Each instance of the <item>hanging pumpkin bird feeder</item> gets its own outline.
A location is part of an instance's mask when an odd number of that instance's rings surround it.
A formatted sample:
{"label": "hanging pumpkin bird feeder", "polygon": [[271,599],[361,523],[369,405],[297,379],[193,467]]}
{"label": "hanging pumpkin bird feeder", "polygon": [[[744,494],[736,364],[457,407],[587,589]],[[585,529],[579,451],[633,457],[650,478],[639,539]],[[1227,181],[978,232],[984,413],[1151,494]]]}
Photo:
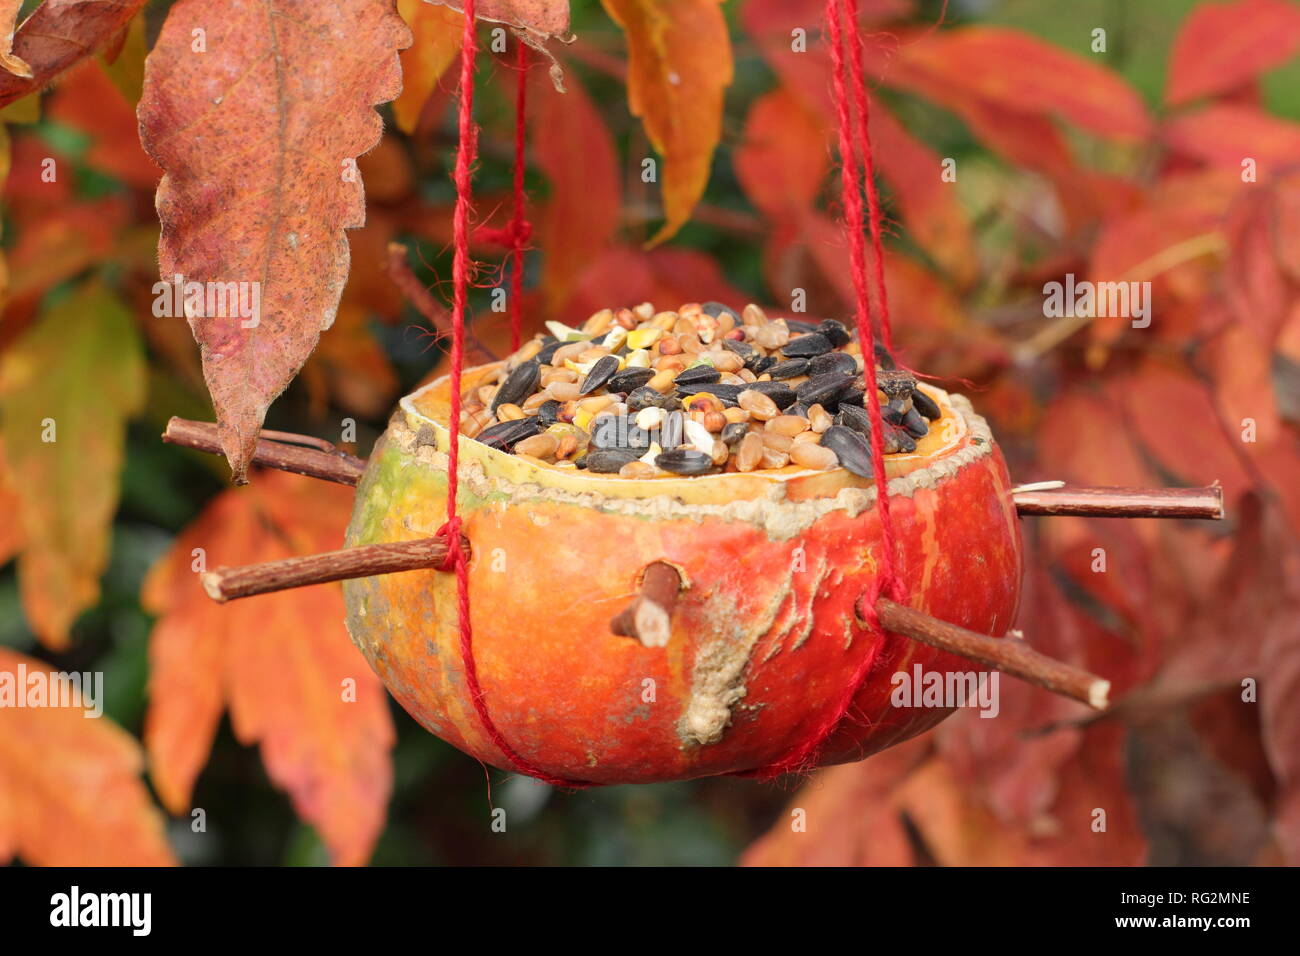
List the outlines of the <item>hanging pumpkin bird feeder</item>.
{"label": "hanging pumpkin bird feeder", "polygon": [[[660,312],[649,306],[599,312],[576,329],[551,323],[547,334],[519,344],[518,291],[514,296],[515,353],[506,360],[464,369],[474,47],[473,2],[465,3],[450,374],[405,397],[366,462],[314,439],[264,431],[254,462],[358,488],[346,548],[332,553],[205,573],[203,585],[218,602],[342,579],[350,634],[391,693],[427,730],[486,763],[562,786],[651,782],[723,774],[765,777],[861,758],[936,725],[951,709],[895,707],[890,700],[897,671],[968,672],[975,661],[1098,708],[1107,707],[1108,681],[1036,652],[1014,630],[1022,572],[1020,515],[1222,518],[1220,488],[1163,490],[1070,488],[1058,482],[1015,488],[989,428],[965,397],[920,383],[893,363],[859,44],[841,0],[828,0],[845,217],[856,296],[855,322],[802,323],[708,302]],[[164,440],[219,452],[216,426],[173,418]],[[514,247],[515,283],[524,242],[521,145],[516,152],[516,214],[502,240]]]}

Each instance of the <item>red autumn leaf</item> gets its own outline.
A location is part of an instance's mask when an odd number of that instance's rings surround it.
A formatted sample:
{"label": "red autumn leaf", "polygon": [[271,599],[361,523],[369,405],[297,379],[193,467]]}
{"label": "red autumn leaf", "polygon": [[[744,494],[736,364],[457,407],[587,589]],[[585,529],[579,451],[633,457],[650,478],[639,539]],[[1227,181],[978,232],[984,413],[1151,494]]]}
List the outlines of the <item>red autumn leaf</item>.
{"label": "red autumn leaf", "polygon": [[[279,0],[259,6],[213,5],[210,0],[180,0],[172,8],[146,64],[145,88],[139,111],[143,144],[165,172],[156,204],[162,226],[159,256],[162,276],[208,283],[256,283],[260,301],[260,316],[190,317],[217,413],[222,445],[237,482],[242,482],[267,408],[301,367],[322,332],[332,324],[348,270],[348,243],[342,231],[364,223],[363,194],[354,159],[377,144],[382,124],[373,106],[391,99],[400,89],[397,51],[411,41],[409,32],[393,9],[359,0],[322,4],[300,0]],[[204,54],[194,53],[194,23],[213,23]]]}
{"label": "red autumn leaf", "polygon": [[894,116],[878,102],[871,106],[870,127],[880,172],[896,194],[900,216],[912,236],[959,285],[965,286],[975,279],[978,265],[969,223],[957,197],[955,181],[944,182],[941,157],[909,133]]}
{"label": "red autumn leaf", "polygon": [[581,83],[572,80],[562,96],[534,75],[529,91],[531,143],[538,165],[549,181],[549,195],[540,213],[536,243],[543,251],[541,286],[547,312],[563,320],[558,311],[571,295],[574,284],[585,267],[610,247],[621,220],[622,200],[619,163],[614,141],[595,104]]}
{"label": "red autumn leaf", "polygon": [[423,107],[448,68],[456,59],[461,48],[464,18],[462,14],[446,6],[432,4],[423,0],[398,0],[398,10],[412,31],[414,42],[400,54],[403,83],[401,94],[392,104],[397,128],[409,135],[415,131]]}
{"label": "red autumn leaf", "polygon": [[568,316],[582,318],[600,309],[615,306],[631,306],[647,301],[657,304],[700,301],[745,302],[746,296],[728,282],[714,259],[695,250],[675,249],[640,250],[626,247],[615,247],[591,263],[578,279],[574,295],[563,311]]}
{"label": "red autumn leaf", "polygon": [[1116,74],[1077,55],[1061,50],[1021,31],[997,27],[967,27],[931,33],[898,49],[897,68],[919,71],[964,93],[1018,112],[1055,116],[1104,137],[1128,140],[1144,139],[1151,128],[1146,108],[1134,90]]}
{"label": "red autumn leaf", "polygon": [[91,141],[84,160],[91,166],[137,188],[152,189],[156,186],[161,172],[140,147],[138,124],[134,110],[115,86],[99,62],[90,62],[77,69],[62,82],[48,102],[47,113],[49,118],[87,134]]}
{"label": "red autumn leaf", "polygon": [[24,77],[0,70],[0,108],[49,84],[59,73],[108,44],[121,32],[144,4],[146,0],[44,0],[20,26],[14,38],[13,53],[30,67],[30,77]]}
{"label": "red autumn leaf", "polygon": [[[1149,359],[1134,373],[1112,383],[1112,390],[1126,412],[1126,416],[1137,438],[1161,466],[1182,483],[1207,485],[1218,481],[1223,485],[1226,502],[1233,502],[1251,483],[1237,454],[1224,431],[1210,393],[1203,383],[1175,367]],[[1177,409],[1181,420],[1196,423],[1196,428],[1169,429],[1155,412],[1163,409]]]}
{"label": "red autumn leaf", "polygon": [[[44,866],[166,866],[175,863],[164,835],[163,819],[150,799],[141,777],[145,763],[136,740],[107,718],[90,718],[81,706],[16,706],[12,698],[0,707],[0,866],[18,858],[29,864]],[[32,676],[39,676],[47,687],[54,672],[47,664],[0,647],[0,695],[22,695],[28,701],[33,690]]]}
{"label": "red autumn leaf", "polygon": [[1201,4],[1192,10],[1177,35],[1171,55],[1165,102],[1172,107],[1197,98],[1226,93],[1249,82],[1265,71],[1281,65],[1291,58],[1300,47],[1300,9],[1285,0],[1237,0],[1237,2]]}
{"label": "red autumn leaf", "polygon": [[798,217],[813,206],[830,167],[826,126],[818,116],[810,111],[795,95],[782,87],[755,99],[747,117],[742,142],[733,153],[736,176],[750,201],[771,220],[786,220]]}
{"label": "red autumn leaf", "polygon": [[214,500],[151,571],[141,594],[145,607],[160,617],[150,638],[150,700],[145,732],[152,779],[164,805],[175,814],[188,809],[194,782],[207,757],[223,706],[229,707],[234,734],[244,744],[259,744],[269,777],[290,794],[298,814],[317,829],[337,864],[363,864],[382,829],[392,775],[389,755],[394,735],[384,689],[350,642],[343,625],[344,607],[338,585],[291,591],[220,605],[206,599],[195,571],[197,561],[209,567],[245,564],[340,548],[351,507],[352,490],[273,471],[260,476],[255,488],[227,491]]}
{"label": "red autumn leaf", "polygon": [[632,114],[641,118],[652,146],[664,159],[660,177],[665,223],[647,245],[654,246],[673,236],[686,222],[708,183],[713,154],[720,139],[724,91],[734,78],[730,40],[719,0],[602,0],[605,9],[626,33],[629,52],[628,100]]}
{"label": "red autumn leaf", "polygon": [[1242,172],[1245,161],[1253,161],[1257,178],[1262,180],[1300,159],[1300,124],[1276,118],[1255,107],[1230,104],[1214,104],[1194,112],[1171,118],[1162,129],[1162,139],[1170,150],[1201,162]]}
{"label": "red autumn leaf", "polygon": [[838,766],[820,772],[791,802],[787,812],[780,814],[769,832],[750,846],[740,860],[745,866],[898,866],[913,863],[913,854],[904,822],[893,795],[929,754],[932,743],[924,737],[902,743],[861,763]]}

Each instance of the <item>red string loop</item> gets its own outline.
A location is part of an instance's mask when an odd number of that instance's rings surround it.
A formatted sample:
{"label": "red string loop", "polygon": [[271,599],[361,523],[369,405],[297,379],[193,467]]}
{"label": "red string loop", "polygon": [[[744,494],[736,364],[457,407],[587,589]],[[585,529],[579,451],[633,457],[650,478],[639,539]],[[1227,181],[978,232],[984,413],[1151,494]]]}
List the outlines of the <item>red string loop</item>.
{"label": "red string loop", "polygon": [[441,563],[435,566],[438,571],[449,572],[458,569],[458,563],[463,557],[463,551],[460,540],[462,520],[457,516],[448,520],[434,533],[433,537],[446,539],[447,545],[447,550]]}
{"label": "red string loop", "polygon": [[[473,100],[476,45],[474,0],[463,0],[464,19],[458,116],[459,146],[454,174],[457,196],[453,221],[453,291],[450,387],[447,520],[440,532],[448,533],[448,557],[456,574],[461,658],[467,690],[484,732],[515,770],[556,786],[574,788],[589,786],[586,782],[569,780],[550,775],[518,753],[506,739],[492,719],[478,674],[473,649],[468,566],[460,541],[461,522],[457,514],[460,412],[465,343],[466,310],[470,268],[469,245],[469,224],[471,200],[471,173],[477,150],[477,128],[473,120]],[[521,198],[516,208],[517,217],[522,207]],[[522,177],[517,175],[517,184],[521,187]]]}

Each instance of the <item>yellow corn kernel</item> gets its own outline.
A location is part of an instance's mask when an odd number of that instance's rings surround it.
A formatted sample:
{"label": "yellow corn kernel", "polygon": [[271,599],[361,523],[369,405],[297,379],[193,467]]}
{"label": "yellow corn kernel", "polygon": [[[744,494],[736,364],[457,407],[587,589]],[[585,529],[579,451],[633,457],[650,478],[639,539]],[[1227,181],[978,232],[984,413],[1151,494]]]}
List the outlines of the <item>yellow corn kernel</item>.
{"label": "yellow corn kernel", "polygon": [[664,330],[660,328],[651,327],[632,330],[627,334],[626,345],[631,350],[647,349],[654,344],[662,337]]}

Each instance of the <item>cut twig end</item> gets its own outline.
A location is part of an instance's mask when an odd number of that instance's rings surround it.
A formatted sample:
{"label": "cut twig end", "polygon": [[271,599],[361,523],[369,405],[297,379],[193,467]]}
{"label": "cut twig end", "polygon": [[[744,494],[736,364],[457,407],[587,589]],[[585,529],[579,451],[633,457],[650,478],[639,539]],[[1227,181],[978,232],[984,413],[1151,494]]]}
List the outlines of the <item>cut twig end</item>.
{"label": "cut twig end", "polygon": [[659,561],[648,565],[642,575],[641,592],[626,609],[612,619],[610,623],[611,632],[619,636],[634,638],[646,647],[666,647],[671,635],[671,616],[682,588],[682,577],[675,567],[665,562]]}
{"label": "cut twig end", "polygon": [[215,571],[206,571],[201,573],[199,577],[201,585],[208,597],[219,603],[226,603],[228,599],[223,590],[221,574]]}
{"label": "cut twig end", "polygon": [[1111,687],[1111,682],[1104,679],[1098,679],[1088,688],[1088,705],[1097,710],[1106,710],[1109,706],[1109,695]]}

